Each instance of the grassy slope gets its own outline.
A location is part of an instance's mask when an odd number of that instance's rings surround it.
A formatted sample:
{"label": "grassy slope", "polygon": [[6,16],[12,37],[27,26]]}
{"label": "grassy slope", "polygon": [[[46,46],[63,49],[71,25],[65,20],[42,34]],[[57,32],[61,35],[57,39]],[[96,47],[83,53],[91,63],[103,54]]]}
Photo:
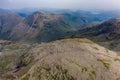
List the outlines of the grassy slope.
{"label": "grassy slope", "polygon": [[[5,75],[4,78],[13,78],[18,77],[19,80],[119,80],[120,74],[119,69],[120,71],[120,56],[119,56],[114,52],[113,52],[94,43],[86,39],[66,39],[64,40],[60,40],[48,43],[44,43],[37,45],[32,45],[31,49],[25,54],[21,57],[19,59],[17,62],[16,67],[17,65],[17,71],[13,73],[14,72],[9,73],[12,75]],[[21,49],[20,47],[19,49]]]}

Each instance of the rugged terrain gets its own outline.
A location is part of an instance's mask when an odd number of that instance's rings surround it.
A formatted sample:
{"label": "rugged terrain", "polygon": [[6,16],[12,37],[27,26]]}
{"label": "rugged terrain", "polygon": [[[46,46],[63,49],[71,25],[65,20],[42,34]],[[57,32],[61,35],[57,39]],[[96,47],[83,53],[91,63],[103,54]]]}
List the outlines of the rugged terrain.
{"label": "rugged terrain", "polygon": [[[120,78],[120,56],[114,52],[107,49],[98,45],[87,39],[67,39],[63,40],[60,40],[48,43],[46,43],[30,45],[14,44],[6,45],[3,50],[3,55],[0,56],[2,60],[1,59],[0,65],[3,66],[0,70],[2,70],[0,78],[6,80],[52,80],[119,80]],[[5,61],[8,64],[4,64]],[[16,54],[20,56],[15,56]],[[9,56],[9,57],[7,56],[8,54]]]}
{"label": "rugged terrain", "polygon": [[24,19],[23,22],[20,23],[16,26],[15,27],[12,31],[10,35],[10,37],[14,40],[28,40],[26,41],[32,40],[30,41],[46,42],[56,40],[62,38],[63,38],[70,35],[69,31],[73,31],[79,28],[79,26],[85,23],[86,22],[82,19],[78,17],[79,18],[75,17],[71,17],[66,15],[66,16],[58,14],[49,14],[42,12],[35,12]]}
{"label": "rugged terrain", "polygon": [[[4,40],[0,40],[0,80],[120,80],[120,55],[118,54],[120,50],[120,19],[112,19],[104,22],[100,22],[109,18],[108,16],[113,16],[109,15],[105,15],[108,17],[103,17],[102,14],[93,14],[89,12],[83,11],[72,12],[68,11],[42,12],[37,11],[30,15],[27,15],[27,14],[23,17],[13,13],[8,13],[8,11],[4,10],[0,10],[1,11],[2,11],[0,15],[0,39],[6,39]],[[102,45],[103,46],[99,46],[98,44]],[[74,38],[75,39],[70,39],[70,38]],[[115,50],[113,51],[110,50]]]}
{"label": "rugged terrain", "polygon": [[104,22],[99,25],[95,26],[96,27],[87,28],[80,30],[74,33],[76,34],[73,36],[78,37],[83,37],[88,38],[102,45],[107,47],[108,48],[116,51],[120,51],[119,47],[120,49],[120,43],[119,45],[120,39],[120,19],[119,18],[113,19],[112,19]]}
{"label": "rugged terrain", "polygon": [[[3,39],[7,39],[17,41],[35,42],[48,42],[56,40],[65,38],[69,38],[69,37],[73,36],[73,32],[79,29],[82,29],[88,27],[92,27],[100,24],[100,22],[112,17],[112,16],[108,15],[106,19],[102,18],[106,16],[102,15],[104,16],[101,15],[106,13],[104,13],[94,14],[95,13],[84,11],[76,11],[64,10],[49,12],[51,11],[43,11],[43,10],[32,13],[28,13],[30,14],[25,16],[27,17],[20,17],[21,15],[20,16],[16,14],[11,12],[12,13],[8,13],[6,12],[10,10],[7,10],[1,9],[0,11],[3,12],[4,10],[4,13],[1,13],[0,18],[0,26],[1,31],[0,38]],[[113,16],[120,16],[116,14],[113,15]]]}
{"label": "rugged terrain", "polygon": [[14,27],[24,19],[16,14],[11,13],[9,14],[5,13],[7,14],[0,14],[0,38],[3,39],[9,39],[9,35],[13,30]]}

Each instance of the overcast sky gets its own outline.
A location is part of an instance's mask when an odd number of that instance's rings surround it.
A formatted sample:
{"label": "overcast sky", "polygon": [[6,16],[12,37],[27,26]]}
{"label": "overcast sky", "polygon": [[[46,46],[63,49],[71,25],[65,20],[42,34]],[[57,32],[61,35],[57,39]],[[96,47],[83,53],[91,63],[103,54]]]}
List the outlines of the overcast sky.
{"label": "overcast sky", "polygon": [[8,8],[12,9],[23,8],[54,8],[69,9],[80,9],[84,10],[85,9],[98,9],[111,10],[115,10],[120,9],[120,0],[0,0],[0,8]]}

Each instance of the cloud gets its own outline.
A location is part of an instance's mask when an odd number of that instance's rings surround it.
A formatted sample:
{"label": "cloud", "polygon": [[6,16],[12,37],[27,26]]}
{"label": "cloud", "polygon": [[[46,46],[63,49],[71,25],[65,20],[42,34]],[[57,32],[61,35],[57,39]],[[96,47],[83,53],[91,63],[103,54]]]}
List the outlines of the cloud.
{"label": "cloud", "polygon": [[23,8],[30,7],[45,8],[57,8],[72,9],[108,9],[106,10],[113,9],[120,9],[120,0],[0,0],[0,8]]}
{"label": "cloud", "polygon": [[0,7],[2,7],[8,3],[8,1],[6,0],[1,0],[0,3]]}

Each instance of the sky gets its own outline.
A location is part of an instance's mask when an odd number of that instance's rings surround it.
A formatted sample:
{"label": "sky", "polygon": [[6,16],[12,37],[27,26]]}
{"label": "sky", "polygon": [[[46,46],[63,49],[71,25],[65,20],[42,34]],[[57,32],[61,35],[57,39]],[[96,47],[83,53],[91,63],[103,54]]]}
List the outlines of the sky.
{"label": "sky", "polygon": [[51,8],[66,9],[78,9],[85,10],[83,9],[87,10],[92,9],[109,10],[117,10],[119,9],[120,11],[120,0],[0,0],[0,8],[10,9],[14,9],[29,8]]}

